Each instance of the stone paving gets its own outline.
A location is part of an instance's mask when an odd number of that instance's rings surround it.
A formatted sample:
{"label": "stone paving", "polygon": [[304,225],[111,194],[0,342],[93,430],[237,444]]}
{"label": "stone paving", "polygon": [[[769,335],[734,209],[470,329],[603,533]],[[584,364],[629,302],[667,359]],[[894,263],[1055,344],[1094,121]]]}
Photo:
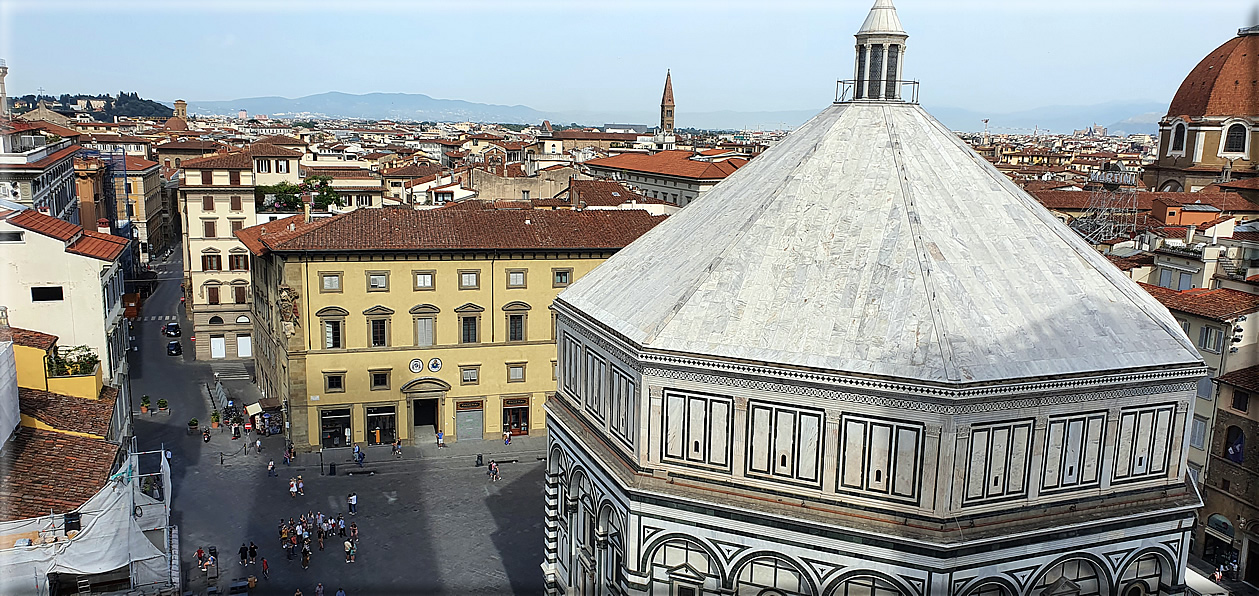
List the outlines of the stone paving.
{"label": "stone paving", "polygon": [[[221,571],[219,587],[225,594],[232,578],[258,575],[260,583],[250,594],[314,595],[316,582],[323,582],[326,596],[343,587],[349,596],[372,594],[533,594],[542,592],[544,477],[545,436],[516,438],[509,447],[497,441],[453,443],[439,451],[435,444],[404,448],[404,458],[394,459],[387,447],[369,448],[363,469],[350,464],[348,452],[324,454],[303,454],[291,468],[282,464],[283,437],[266,437],[261,455],[223,432],[215,432],[208,444],[186,430],[191,416],[207,422],[210,408],[202,384],[213,380],[211,365],[190,359],[189,322],[180,315],[185,332],[185,356],[167,358],[159,329],[164,320],[138,321],[133,330],[141,355],[134,367],[133,393],[170,400],[171,413],[136,417],[136,433],[141,450],[163,447],[172,450],[173,522],[179,529],[187,594],[205,594],[208,584],[192,558],[198,547],[217,546]],[[278,541],[278,521],[304,512],[347,513],[346,495],[358,493],[359,515],[346,517],[361,527],[357,563],[347,564],[339,541],[314,552],[309,570],[302,570],[298,557],[287,561]],[[177,311],[178,281],[164,282],[145,305],[145,316],[166,316]],[[241,568],[237,553],[240,544],[253,540],[270,565],[270,579],[262,579],[260,565]],[[501,466],[502,481],[490,482],[484,468],[474,466],[476,453],[485,453],[484,459],[518,460]],[[301,474],[305,482],[305,496],[289,498],[287,478]],[[247,380],[231,380],[224,383],[236,395],[254,390]],[[274,456],[279,476],[267,477],[266,462]],[[327,464],[338,463],[337,476],[327,475]]]}

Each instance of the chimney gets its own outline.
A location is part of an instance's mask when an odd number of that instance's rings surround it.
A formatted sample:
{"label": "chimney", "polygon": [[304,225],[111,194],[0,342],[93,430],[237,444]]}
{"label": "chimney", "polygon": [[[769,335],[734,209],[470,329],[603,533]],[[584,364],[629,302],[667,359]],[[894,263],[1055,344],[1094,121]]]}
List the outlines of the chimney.
{"label": "chimney", "polygon": [[111,229],[109,220],[105,218],[101,218],[97,220],[97,232],[104,234],[111,234]]}
{"label": "chimney", "polygon": [[1186,229],[1186,236],[1185,241],[1186,245],[1192,244],[1194,235],[1196,231],[1196,225],[1188,225]]}
{"label": "chimney", "polygon": [[303,223],[310,223],[311,219],[311,203],[308,201],[303,201]]}
{"label": "chimney", "polygon": [[12,335],[6,306],[0,306],[0,342],[5,342],[12,341]]}

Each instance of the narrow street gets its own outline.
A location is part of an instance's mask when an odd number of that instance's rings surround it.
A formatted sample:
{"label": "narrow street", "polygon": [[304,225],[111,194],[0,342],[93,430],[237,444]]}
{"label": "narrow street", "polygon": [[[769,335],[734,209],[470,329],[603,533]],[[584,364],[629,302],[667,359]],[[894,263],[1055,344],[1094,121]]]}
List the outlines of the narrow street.
{"label": "narrow street", "polygon": [[[155,264],[161,281],[132,330],[139,352],[133,352],[131,389],[135,398],[135,430],[141,450],[167,448],[172,452],[173,524],[179,527],[185,590],[202,595],[208,583],[193,561],[195,550],[213,545],[219,549],[222,591],[235,578],[261,574],[260,566],[241,567],[235,553],[242,542],[254,541],[270,565],[270,576],[251,593],[292,595],[297,588],[310,595],[320,581],[329,595],[343,586],[349,595],[413,593],[483,594],[541,593],[543,481],[545,437],[510,447],[517,462],[504,465],[502,482],[489,483],[484,469],[473,466],[473,453],[505,449],[492,441],[445,450],[408,449],[402,459],[391,459],[385,450],[370,450],[365,474],[346,475],[356,469],[342,460],[338,476],[323,476],[320,454],[305,454],[290,468],[282,464],[283,437],[266,437],[262,454],[216,429],[209,444],[187,430],[187,421],[194,417],[208,425],[210,410],[203,385],[213,384],[216,368],[232,395],[254,390],[236,362],[210,364],[193,360],[192,325],[179,311],[180,264],[178,251],[169,262]],[[333,539],[315,553],[309,570],[303,570],[296,560],[288,560],[278,545],[277,522],[309,511],[347,514],[346,497],[352,491],[359,495],[359,515],[345,518],[358,524],[362,538],[356,564],[345,564],[340,541]],[[173,320],[182,327],[183,356],[167,356],[162,325]],[[145,415],[138,412],[140,396],[147,394],[155,406],[159,398],[168,399],[170,411]],[[307,494],[294,498],[287,495],[288,478],[303,475]],[[268,478],[265,464],[274,457],[279,476]]]}

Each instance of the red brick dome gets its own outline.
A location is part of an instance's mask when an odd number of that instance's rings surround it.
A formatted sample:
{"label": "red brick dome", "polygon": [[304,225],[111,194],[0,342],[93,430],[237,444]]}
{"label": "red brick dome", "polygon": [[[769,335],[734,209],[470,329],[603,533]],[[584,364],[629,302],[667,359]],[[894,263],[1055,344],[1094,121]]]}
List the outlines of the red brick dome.
{"label": "red brick dome", "polygon": [[1168,117],[1185,116],[1244,116],[1259,117],[1259,32],[1251,28],[1215,49],[1194,68],[1182,83],[1173,99],[1168,113]]}
{"label": "red brick dome", "polygon": [[164,125],[167,130],[172,131],[187,131],[188,127],[187,123],[183,118],[176,116],[167,119]]}

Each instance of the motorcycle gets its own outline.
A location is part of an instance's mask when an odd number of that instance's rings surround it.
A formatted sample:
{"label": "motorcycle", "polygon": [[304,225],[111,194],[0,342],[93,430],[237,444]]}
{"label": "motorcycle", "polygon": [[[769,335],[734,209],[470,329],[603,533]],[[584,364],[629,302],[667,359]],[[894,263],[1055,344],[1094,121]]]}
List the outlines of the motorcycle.
{"label": "motorcycle", "polygon": [[209,430],[207,429],[205,430],[204,430],[202,435],[203,437],[203,442],[208,443],[209,443],[211,439],[211,435]]}

